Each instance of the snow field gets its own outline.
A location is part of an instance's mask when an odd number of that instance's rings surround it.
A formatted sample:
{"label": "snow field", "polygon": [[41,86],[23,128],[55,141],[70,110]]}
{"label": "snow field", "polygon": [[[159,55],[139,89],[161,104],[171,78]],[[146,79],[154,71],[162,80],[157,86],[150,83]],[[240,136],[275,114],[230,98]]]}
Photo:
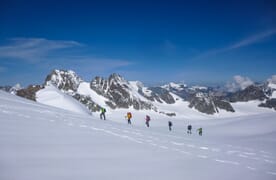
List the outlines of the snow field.
{"label": "snow field", "polygon": [[[123,117],[126,111],[120,110],[108,113],[106,121],[99,119],[98,114],[91,116],[71,112],[43,105],[0,92],[0,143],[1,147],[0,152],[0,179],[89,179],[181,179],[185,178],[194,179],[265,179],[275,179],[276,174],[275,121],[275,113],[270,113],[232,118],[211,120],[191,119],[187,122],[177,118],[173,119],[174,124],[172,133],[168,131],[167,122],[168,118],[162,115],[158,116],[151,114],[153,118],[150,124],[150,128],[145,128],[143,117],[150,112],[139,113],[134,111],[133,124],[128,126]],[[193,134],[189,136],[186,132],[187,123],[193,123]],[[200,126],[204,127],[202,138],[197,135],[195,129]],[[250,127],[260,127],[254,129]],[[243,131],[238,129],[247,129]]]}

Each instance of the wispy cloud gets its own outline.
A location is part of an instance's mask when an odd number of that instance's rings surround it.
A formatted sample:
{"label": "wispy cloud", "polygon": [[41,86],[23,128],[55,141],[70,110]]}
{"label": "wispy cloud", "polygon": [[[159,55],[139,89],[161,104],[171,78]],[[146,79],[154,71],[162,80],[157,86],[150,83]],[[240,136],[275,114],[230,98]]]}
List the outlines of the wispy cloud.
{"label": "wispy cloud", "polygon": [[251,85],[254,83],[250,78],[241,76],[239,75],[237,75],[233,77],[234,82],[233,80],[233,82],[229,82],[226,84],[226,88],[227,88],[229,92],[234,92],[238,90],[242,89],[242,90]]}
{"label": "wispy cloud", "polygon": [[[50,69],[55,68],[64,68],[77,69],[80,71],[88,72],[95,71],[101,72],[114,70],[114,69],[128,66],[134,64],[130,61],[121,59],[107,58],[103,58],[95,57],[95,55],[88,54],[86,50],[90,47],[85,46],[86,49],[82,48],[77,51],[71,51],[84,46],[84,45],[78,42],[73,41],[50,40],[43,38],[15,38],[11,39],[10,38],[8,43],[0,46],[0,61],[3,60],[4,61],[8,58],[19,60],[28,63],[36,64]],[[0,72],[5,69],[0,68]]]}
{"label": "wispy cloud", "polygon": [[196,57],[195,59],[200,59],[215,55],[231,51],[232,50],[237,49],[254,44],[259,42],[276,34],[276,29],[271,29],[266,31],[265,31],[248,37],[237,42],[229,46],[221,48],[212,49],[208,51],[204,52],[197,56]]}
{"label": "wispy cloud", "polygon": [[276,75],[272,75],[271,78],[270,78],[267,80],[269,83],[276,84]]}
{"label": "wispy cloud", "polygon": [[238,42],[227,48],[227,50],[230,50],[239,48],[253,44],[258,42],[268,37],[272,36],[276,34],[276,29],[273,29],[257,34],[254,35],[242,40],[239,42]]}
{"label": "wispy cloud", "polygon": [[49,55],[49,53],[54,52],[52,51],[75,47],[83,45],[75,41],[50,40],[42,38],[12,38],[14,39],[10,39],[8,44],[1,46],[0,47],[0,61],[2,56],[2,58],[10,58],[23,60],[32,63],[38,62]]}

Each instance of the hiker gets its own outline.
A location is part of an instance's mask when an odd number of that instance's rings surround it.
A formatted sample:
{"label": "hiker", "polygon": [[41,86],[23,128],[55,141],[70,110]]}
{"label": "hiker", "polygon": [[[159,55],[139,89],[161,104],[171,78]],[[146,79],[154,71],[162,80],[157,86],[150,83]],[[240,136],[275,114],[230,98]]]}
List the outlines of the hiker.
{"label": "hiker", "polygon": [[201,127],[197,129],[198,132],[201,137],[202,135],[202,128]]}
{"label": "hiker", "polygon": [[171,121],[168,121],[169,131],[173,130],[171,129],[173,128],[171,128],[173,124],[172,123]]}
{"label": "hiker", "polygon": [[100,119],[102,119],[106,120],[105,114],[106,110],[105,108],[101,108],[100,111],[101,111],[100,115]]}
{"label": "hiker", "polygon": [[192,125],[188,125],[187,128],[188,129],[187,132],[188,134],[192,134],[192,130],[191,132],[192,128]]}
{"label": "hiker", "polygon": [[127,117],[128,123],[129,124],[131,124],[131,120],[132,116],[131,112],[128,112],[126,117],[125,115],[126,119]]}
{"label": "hiker", "polygon": [[145,123],[148,128],[149,126],[150,116],[148,115],[146,115],[145,121],[146,119],[146,123]]}

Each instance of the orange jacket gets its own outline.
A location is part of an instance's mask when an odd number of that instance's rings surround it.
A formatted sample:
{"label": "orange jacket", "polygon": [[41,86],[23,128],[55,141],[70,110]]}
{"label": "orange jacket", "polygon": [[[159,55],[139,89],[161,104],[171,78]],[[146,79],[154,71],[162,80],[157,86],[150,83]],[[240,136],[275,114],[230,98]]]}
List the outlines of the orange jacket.
{"label": "orange jacket", "polygon": [[132,115],[129,111],[127,114],[127,118],[129,119],[132,118]]}

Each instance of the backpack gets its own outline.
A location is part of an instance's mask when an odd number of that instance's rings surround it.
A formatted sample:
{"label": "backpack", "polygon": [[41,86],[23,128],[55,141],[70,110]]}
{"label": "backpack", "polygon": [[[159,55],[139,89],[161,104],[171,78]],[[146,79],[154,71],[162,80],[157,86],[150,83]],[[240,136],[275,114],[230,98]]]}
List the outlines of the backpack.
{"label": "backpack", "polygon": [[150,116],[146,115],[146,121],[150,121]]}
{"label": "backpack", "polygon": [[128,118],[132,118],[132,114],[129,112],[128,111],[127,116]]}

